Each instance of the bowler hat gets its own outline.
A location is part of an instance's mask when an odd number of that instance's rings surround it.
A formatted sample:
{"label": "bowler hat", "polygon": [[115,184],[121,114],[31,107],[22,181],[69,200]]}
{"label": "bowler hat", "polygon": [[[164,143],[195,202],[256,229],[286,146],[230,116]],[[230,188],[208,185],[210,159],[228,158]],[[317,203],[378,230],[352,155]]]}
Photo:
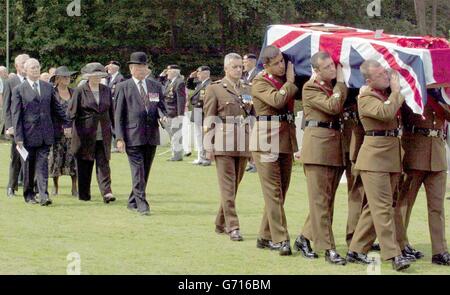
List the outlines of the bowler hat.
{"label": "bowler hat", "polygon": [[97,62],[92,62],[94,63],[89,63],[84,66],[81,70],[82,75],[83,73],[83,78],[95,77],[99,77],[103,78],[108,76],[108,75],[104,66],[101,64]]}
{"label": "bowler hat", "polygon": [[126,63],[129,64],[140,64],[147,65],[148,61],[148,57],[147,57],[146,53],[142,52],[133,52],[130,56],[130,61]]}
{"label": "bowler hat", "polygon": [[77,73],[76,71],[69,71],[68,67],[66,66],[59,66],[55,71],[54,75],[51,76],[49,80],[50,80],[51,83],[54,83],[56,76],[69,77],[70,77]]}

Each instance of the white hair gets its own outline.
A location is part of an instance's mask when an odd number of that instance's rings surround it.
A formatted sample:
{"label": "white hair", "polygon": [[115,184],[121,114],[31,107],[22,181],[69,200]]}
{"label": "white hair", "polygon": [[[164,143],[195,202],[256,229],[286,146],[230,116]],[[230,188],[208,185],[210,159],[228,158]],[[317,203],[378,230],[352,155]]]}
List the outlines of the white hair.
{"label": "white hair", "polygon": [[24,64],[24,69],[26,70],[30,64],[37,63],[39,65],[40,65],[39,61],[37,59],[33,58],[29,58],[29,60],[28,58]]}
{"label": "white hair", "polygon": [[15,57],[15,65],[19,65],[18,64],[26,62],[31,57],[27,54],[21,54]]}
{"label": "white hair", "polygon": [[3,72],[8,73],[8,71],[6,67],[4,66],[0,66],[0,72]]}
{"label": "white hair", "polygon": [[224,66],[227,66],[231,61],[232,60],[242,60],[242,58],[239,54],[235,53],[230,53],[226,55],[224,59]]}

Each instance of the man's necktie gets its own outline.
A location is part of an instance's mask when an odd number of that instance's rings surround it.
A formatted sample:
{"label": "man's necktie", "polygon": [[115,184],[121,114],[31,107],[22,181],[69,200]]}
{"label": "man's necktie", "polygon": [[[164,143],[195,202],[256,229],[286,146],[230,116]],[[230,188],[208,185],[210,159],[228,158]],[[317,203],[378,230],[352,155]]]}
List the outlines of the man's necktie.
{"label": "man's necktie", "polygon": [[142,80],[138,82],[140,95],[143,103],[146,109],[147,110],[148,110],[149,104],[148,98],[147,100],[146,98],[146,94],[143,86],[143,82]]}
{"label": "man's necktie", "polygon": [[38,86],[37,82],[34,82],[33,85],[33,89],[36,93],[39,97],[40,96],[39,89],[38,91]]}

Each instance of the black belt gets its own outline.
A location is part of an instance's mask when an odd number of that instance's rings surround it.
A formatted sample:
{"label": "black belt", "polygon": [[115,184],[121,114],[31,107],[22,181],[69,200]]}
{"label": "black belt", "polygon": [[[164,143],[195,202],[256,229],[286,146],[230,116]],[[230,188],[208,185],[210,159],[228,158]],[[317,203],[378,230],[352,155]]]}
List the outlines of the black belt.
{"label": "black belt", "polygon": [[439,129],[438,129],[419,128],[414,126],[412,128],[408,128],[408,132],[409,131],[414,134],[418,134],[429,137],[442,137],[443,133],[443,131]]}
{"label": "black belt", "polygon": [[401,133],[399,129],[395,129],[393,130],[388,130],[370,131],[366,131],[365,134],[367,136],[379,136],[394,137],[398,137]]}
{"label": "black belt", "polygon": [[285,113],[287,114],[275,115],[264,115],[256,116],[256,120],[259,121],[278,121],[280,122],[285,121],[289,123],[294,123],[295,121],[295,117],[293,113]]}
{"label": "black belt", "polygon": [[341,124],[338,122],[332,121],[334,122],[322,122],[314,120],[307,120],[305,126],[308,127],[318,127],[332,129],[336,130],[340,130],[341,128]]}

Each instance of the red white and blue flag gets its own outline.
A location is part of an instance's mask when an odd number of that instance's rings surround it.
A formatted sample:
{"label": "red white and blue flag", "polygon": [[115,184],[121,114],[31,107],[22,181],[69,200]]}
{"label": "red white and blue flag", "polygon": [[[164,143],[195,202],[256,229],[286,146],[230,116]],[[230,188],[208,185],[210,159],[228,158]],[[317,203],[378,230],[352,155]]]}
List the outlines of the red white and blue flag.
{"label": "red white and blue flag", "polygon": [[[341,29],[333,31],[336,26],[331,24],[319,24],[324,30],[318,30],[310,28],[316,24],[302,24],[298,25],[275,25],[269,26],[266,32],[263,48],[269,45],[273,45],[279,48],[288,59],[294,64],[296,75],[310,76],[312,72],[310,61],[311,56],[320,50],[328,52],[335,62],[339,62],[343,67],[344,75],[347,86],[353,88],[359,88],[365,84],[359,68],[363,61],[369,59],[374,59],[381,63],[385,68],[396,70],[399,74],[402,93],[406,98],[407,103],[415,113],[422,114],[427,98],[427,86],[434,84],[450,85],[450,48],[438,48],[434,49],[422,48],[409,48],[398,45],[400,39],[410,38],[412,39],[420,37],[408,37],[384,34],[371,31],[352,28]],[[439,100],[450,105],[450,88],[443,88],[440,92]]]}

